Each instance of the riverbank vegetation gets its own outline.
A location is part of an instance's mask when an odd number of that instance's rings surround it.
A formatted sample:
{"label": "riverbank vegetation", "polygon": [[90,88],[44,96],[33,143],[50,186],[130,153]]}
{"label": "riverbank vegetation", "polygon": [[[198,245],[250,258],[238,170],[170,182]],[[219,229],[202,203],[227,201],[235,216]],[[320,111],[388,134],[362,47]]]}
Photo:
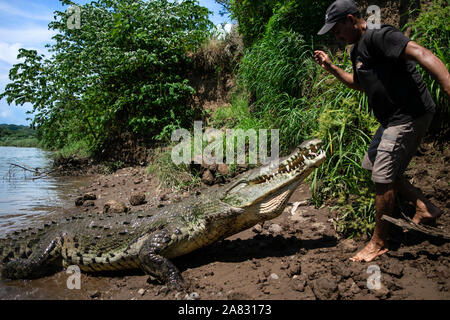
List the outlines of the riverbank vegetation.
{"label": "riverbank vegetation", "polygon": [[[51,58],[39,56],[36,51],[21,49],[19,55],[25,61],[14,66],[10,72],[11,82],[0,96],[19,105],[28,102],[32,104],[37,137],[45,147],[60,150],[60,156],[82,155],[109,161],[114,146],[120,146],[129,141],[154,149],[149,171],[155,173],[169,185],[177,187],[199,183],[199,176],[189,175],[189,167],[168,166],[170,154],[164,147],[170,146],[170,135],[174,128],[192,129],[194,120],[201,120],[218,129],[234,128],[247,129],[279,129],[281,154],[285,155],[303,141],[315,137],[323,139],[328,160],[311,178],[314,202],[317,206],[328,205],[333,208],[336,229],[346,237],[372,232],[374,225],[374,188],[368,172],[361,167],[361,161],[377,126],[363,94],[349,89],[319,67],[313,60],[313,50],[320,49],[327,51],[335,63],[351,72],[348,49],[338,45],[330,36],[317,36],[327,7],[332,1],[302,0],[217,0],[239,25],[226,37],[218,36],[208,18],[208,10],[191,0],[175,2],[164,0],[125,0],[117,1],[101,0],[81,6],[81,29],[68,29],[66,13],[58,12],[50,27],[57,32],[54,45],[50,46]],[[411,37],[431,50],[448,65],[449,26],[445,23],[449,13],[445,0],[439,0],[418,9],[412,2],[398,16],[418,17],[397,26],[405,29],[410,27]],[[449,112],[448,101],[432,78],[424,77],[438,104],[441,123],[435,127],[438,135],[445,131]],[[202,105],[206,94],[224,86],[231,78],[235,84],[227,102],[210,109]],[[64,0],[65,5],[73,2]]]}
{"label": "riverbank vegetation", "polygon": [[36,131],[26,126],[10,124],[0,124],[0,146],[26,147],[39,147],[39,142],[36,136]]}

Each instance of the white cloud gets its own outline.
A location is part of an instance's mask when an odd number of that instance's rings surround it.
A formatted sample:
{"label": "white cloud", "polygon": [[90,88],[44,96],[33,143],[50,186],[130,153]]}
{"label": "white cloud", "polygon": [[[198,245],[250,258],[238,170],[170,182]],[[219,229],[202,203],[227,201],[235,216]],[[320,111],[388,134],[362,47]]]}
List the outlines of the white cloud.
{"label": "white cloud", "polygon": [[52,37],[56,34],[56,32],[45,27],[39,26],[29,26],[29,27],[18,29],[4,28],[0,28],[0,39],[4,42],[11,44],[18,43],[24,43],[30,46],[43,46],[43,44],[50,42]]}
{"label": "white cloud", "polygon": [[28,5],[34,6],[28,11],[24,11],[10,5],[6,3],[0,3],[0,9],[3,13],[8,15],[27,19],[50,22],[53,18],[53,14],[49,10],[48,8],[36,6],[36,5],[32,3]]}
{"label": "white cloud", "polygon": [[11,65],[18,63],[19,61],[17,58],[18,50],[24,46],[20,43],[9,44],[5,42],[0,42],[0,60],[6,62]]}

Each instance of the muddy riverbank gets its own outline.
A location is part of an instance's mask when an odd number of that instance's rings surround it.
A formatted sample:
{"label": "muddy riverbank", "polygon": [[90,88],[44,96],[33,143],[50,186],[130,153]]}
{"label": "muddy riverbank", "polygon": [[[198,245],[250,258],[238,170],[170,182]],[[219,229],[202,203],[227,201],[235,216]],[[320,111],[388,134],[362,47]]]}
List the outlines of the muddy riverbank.
{"label": "muddy riverbank", "polygon": [[[367,238],[343,239],[335,231],[331,220],[333,214],[328,207],[318,209],[308,205],[300,205],[294,212],[292,204],[310,199],[309,185],[305,184],[296,190],[290,200],[290,204],[281,216],[207,247],[173,260],[189,284],[189,294],[168,291],[165,285],[153,281],[139,271],[107,276],[81,275],[81,289],[67,289],[68,274],[63,271],[42,279],[0,282],[0,299],[134,299],[161,300],[178,299],[223,300],[227,299],[328,300],[390,299],[394,300],[413,299],[450,299],[450,242],[414,232],[404,233],[400,228],[392,226],[390,232],[390,252],[369,263],[356,263],[348,259],[367,243]],[[202,190],[193,190],[180,193],[158,189],[158,182],[142,167],[123,168],[110,175],[92,175],[90,183],[73,196],[73,206],[53,215],[87,214],[91,213],[102,214],[105,205],[110,199],[124,204],[131,211],[163,205]],[[425,142],[406,173],[412,182],[423,190],[426,196],[445,211],[437,223],[438,228],[450,233],[450,218],[448,214],[450,203],[448,196],[449,182],[448,163],[450,159],[448,145],[435,146]],[[145,194],[145,203],[133,206],[130,202],[131,196],[137,193]],[[85,200],[78,207],[74,204],[78,195],[95,194],[95,200]],[[380,287],[372,290],[368,284],[375,275],[379,275]]]}

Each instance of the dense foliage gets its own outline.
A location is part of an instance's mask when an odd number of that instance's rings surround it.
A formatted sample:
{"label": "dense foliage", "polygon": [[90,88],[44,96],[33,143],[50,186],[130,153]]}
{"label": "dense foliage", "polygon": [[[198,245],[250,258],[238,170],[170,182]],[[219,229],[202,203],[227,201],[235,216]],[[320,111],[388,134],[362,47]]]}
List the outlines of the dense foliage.
{"label": "dense foliage", "polygon": [[[255,100],[251,107],[253,114],[242,117],[241,122],[249,123],[248,117],[256,119],[256,127],[265,128],[278,128],[280,132],[280,148],[284,154],[308,138],[319,137],[324,141],[328,161],[315,172],[313,179],[314,201],[318,206],[326,202],[337,209],[335,222],[338,230],[347,235],[371,231],[374,225],[374,194],[369,172],[361,167],[361,162],[377,125],[376,121],[370,115],[364,94],[347,88],[332,76],[324,71],[312,60],[312,48],[307,45],[300,33],[293,31],[281,31],[277,28],[266,34],[264,38],[256,42],[243,58],[240,69],[241,84],[254,95]],[[351,71],[351,63],[346,55],[339,62],[344,69]]]}
{"label": "dense foliage", "polygon": [[[447,0],[437,0],[432,2],[430,6],[423,6],[421,14],[418,17],[411,25],[412,30],[412,34],[411,38],[423,46],[430,50],[446,65],[448,70],[450,67],[450,26],[448,22],[450,15],[450,7]],[[441,91],[438,82],[429,75],[425,73],[422,73],[429,89],[430,89],[434,100],[437,104],[439,111],[450,114],[449,101],[445,93]]]}
{"label": "dense foliage", "polygon": [[[369,111],[366,97],[362,93],[349,89],[312,61],[313,50],[326,44],[327,38],[317,38],[315,34],[323,24],[323,15],[327,6],[333,1],[274,1],[264,9],[272,11],[270,18],[258,6],[264,6],[263,2],[241,1],[232,1],[231,10],[240,23],[240,28],[249,46],[240,66],[239,79],[251,98],[247,106],[252,112],[244,113],[242,99],[236,99],[229,112],[222,111],[218,113],[220,125],[224,123],[226,113],[238,115],[239,119],[233,119],[232,124],[239,127],[280,128],[280,148],[286,153],[308,137],[319,137],[324,141],[328,161],[317,170],[312,178],[313,200],[318,206],[326,203],[334,208],[336,228],[341,234],[348,236],[372,232],[374,225],[374,188],[369,172],[361,167],[362,160],[378,124]],[[412,25],[414,39],[434,52],[448,65],[449,27],[447,21],[449,8],[443,0],[434,2],[432,6],[423,11]],[[440,107],[446,101],[438,86],[429,76],[425,76],[428,85]],[[344,51],[334,57],[334,63],[352,73],[351,61]],[[256,11],[249,10],[250,6],[254,6]]]}
{"label": "dense foliage", "polygon": [[[5,97],[9,103],[14,102],[20,105],[28,102],[32,104],[35,117],[33,122],[44,145],[56,149],[75,146],[93,151],[100,150],[108,140],[116,138],[124,132],[130,132],[143,139],[160,139],[168,135],[174,127],[189,126],[195,114],[190,102],[194,89],[188,84],[187,75],[189,61],[186,57],[186,52],[194,49],[204,42],[212,25],[208,18],[208,10],[193,0],[178,1],[158,0],[147,1],[141,0],[101,0],[81,6],[81,28],[69,28],[68,20],[73,17],[65,12],[55,12],[55,20],[48,25],[56,31],[55,42],[49,46],[53,57],[45,58],[33,50],[20,49],[19,57],[25,61],[15,65],[10,71],[10,83],[0,98]],[[62,0],[64,5],[75,4],[68,0]]]}
{"label": "dense foliage", "polygon": [[284,29],[299,32],[308,42],[318,40],[317,33],[324,21],[324,14],[327,7],[334,1],[330,0],[304,0],[300,1],[294,0],[229,0],[227,8],[230,10],[232,17],[238,21],[239,25],[239,30],[243,36],[245,47],[250,47],[254,42],[263,38],[268,27],[277,30]]}
{"label": "dense foliage", "polygon": [[38,147],[38,141],[35,135],[36,131],[26,126],[10,124],[0,124],[0,146],[30,147]]}

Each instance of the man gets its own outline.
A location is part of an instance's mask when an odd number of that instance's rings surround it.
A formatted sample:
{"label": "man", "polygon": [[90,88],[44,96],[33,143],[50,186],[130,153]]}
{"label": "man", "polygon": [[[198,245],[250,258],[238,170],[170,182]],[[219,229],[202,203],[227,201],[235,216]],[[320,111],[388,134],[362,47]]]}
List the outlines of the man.
{"label": "man", "polygon": [[417,223],[429,223],[441,215],[441,210],[435,206],[416,188],[401,176],[416,151],[435,113],[435,105],[432,98],[415,66],[415,62],[419,63],[424,69],[438,81],[444,91],[450,96],[450,75],[444,64],[428,50],[413,42],[392,26],[382,25],[377,29],[369,29],[366,21],[360,18],[357,6],[350,0],[337,0],[327,10],[325,24],[318,34],[322,34],[331,31],[337,39],[353,45],[351,56],[353,67],[353,73],[348,73],[333,64],[327,54],[320,50],[314,51],[314,59],[321,66],[350,88],[366,92],[370,106],[381,125],[375,135],[363,162],[363,167],[372,171],[372,178],[376,187],[376,226],[371,241],[360,251],[350,259],[354,261],[371,261],[388,251],[387,240],[388,222],[381,220],[382,215],[392,215],[396,191],[416,205],[416,212],[413,221]]}

